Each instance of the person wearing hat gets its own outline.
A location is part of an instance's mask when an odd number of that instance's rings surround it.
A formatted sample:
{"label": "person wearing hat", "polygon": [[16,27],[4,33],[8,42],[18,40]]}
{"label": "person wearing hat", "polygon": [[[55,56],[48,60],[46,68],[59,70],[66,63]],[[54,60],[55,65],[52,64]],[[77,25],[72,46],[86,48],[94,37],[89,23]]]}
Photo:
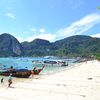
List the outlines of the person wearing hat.
{"label": "person wearing hat", "polygon": [[11,87],[12,81],[12,74],[10,74],[8,78],[8,87]]}

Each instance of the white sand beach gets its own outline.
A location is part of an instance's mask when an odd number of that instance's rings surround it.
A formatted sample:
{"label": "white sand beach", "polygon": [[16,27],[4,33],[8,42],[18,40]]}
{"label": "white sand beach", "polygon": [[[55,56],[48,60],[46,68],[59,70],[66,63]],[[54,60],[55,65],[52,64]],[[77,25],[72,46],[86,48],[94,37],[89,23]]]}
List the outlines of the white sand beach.
{"label": "white sand beach", "polygon": [[95,60],[94,61],[90,61],[77,64],[70,68],[68,68],[64,71],[59,72],[51,75],[41,76],[34,76],[34,78],[27,79],[24,81],[22,81],[15,83],[12,84],[12,88],[7,88],[7,86],[6,85],[0,88],[0,100],[100,100],[100,62],[99,62]]}

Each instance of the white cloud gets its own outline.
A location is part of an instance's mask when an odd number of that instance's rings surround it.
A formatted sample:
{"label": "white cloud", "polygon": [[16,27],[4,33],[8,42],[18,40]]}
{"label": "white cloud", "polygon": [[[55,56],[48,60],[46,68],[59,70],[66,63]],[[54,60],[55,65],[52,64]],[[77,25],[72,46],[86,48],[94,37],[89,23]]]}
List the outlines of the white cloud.
{"label": "white cloud", "polygon": [[41,28],[39,31],[39,32],[44,33],[45,31],[45,29]]}
{"label": "white cloud", "polygon": [[[34,34],[33,36],[29,37],[26,39],[27,41],[31,41],[37,38],[45,39],[51,41],[49,42],[54,42],[54,41],[62,39],[70,36],[77,35],[82,35],[87,31],[92,28],[97,24],[100,23],[100,14],[91,14],[87,16],[86,16],[83,18],[75,22],[74,22],[68,27],[60,29],[55,33],[47,33],[46,35],[45,29],[41,28],[40,31],[40,33],[38,34]],[[96,36],[100,36],[100,34],[95,35],[97,34],[94,35]],[[25,41],[25,39],[23,40]]]}
{"label": "white cloud", "polygon": [[95,34],[91,35],[93,37],[95,37],[100,38],[100,33]]}
{"label": "white cloud", "polygon": [[80,20],[73,23],[68,27],[63,29],[58,30],[56,34],[58,34],[58,36],[56,38],[57,40],[67,37],[74,35],[78,35],[85,34],[83,33],[90,29],[94,27],[96,24],[100,23],[100,15],[98,14],[92,14],[90,15],[89,15]]}
{"label": "white cloud", "polygon": [[34,28],[30,28],[30,31],[35,32],[37,30]]}
{"label": "white cloud", "polygon": [[15,15],[12,13],[6,13],[6,17],[7,16],[13,19],[15,18]]}
{"label": "white cloud", "polygon": [[27,38],[26,41],[30,41],[29,42],[37,38],[43,39],[47,40],[52,41],[54,40],[56,36],[52,35],[54,34],[49,33],[47,34],[41,34],[33,36]]}

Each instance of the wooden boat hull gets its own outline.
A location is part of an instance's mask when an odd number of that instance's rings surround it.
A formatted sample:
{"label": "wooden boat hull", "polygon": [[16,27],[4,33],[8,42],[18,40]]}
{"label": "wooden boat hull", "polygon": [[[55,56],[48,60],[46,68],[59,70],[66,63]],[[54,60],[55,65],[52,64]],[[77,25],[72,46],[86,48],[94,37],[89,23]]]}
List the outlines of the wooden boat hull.
{"label": "wooden boat hull", "polygon": [[5,69],[1,71],[0,70],[0,75],[7,76],[9,76],[11,73],[13,77],[26,78],[27,78],[32,74],[32,70],[34,74],[37,75],[42,71],[45,66],[44,64],[43,67],[40,69],[36,69],[34,68],[33,70],[23,69]]}
{"label": "wooden boat hull", "polygon": [[31,71],[22,71],[24,72],[20,71],[18,72],[12,72],[14,73],[8,72],[0,72],[0,75],[5,76],[9,76],[10,74],[11,73],[13,77],[23,78],[27,78],[31,75]]}

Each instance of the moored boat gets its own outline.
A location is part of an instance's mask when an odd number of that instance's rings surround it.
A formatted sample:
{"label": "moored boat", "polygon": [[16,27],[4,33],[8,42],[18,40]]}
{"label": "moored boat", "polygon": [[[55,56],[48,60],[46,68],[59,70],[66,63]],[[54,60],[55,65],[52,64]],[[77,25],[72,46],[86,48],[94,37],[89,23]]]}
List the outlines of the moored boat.
{"label": "moored boat", "polygon": [[26,78],[27,78],[31,75],[31,71],[30,70],[26,70],[24,71],[0,71],[0,75],[7,76],[11,75],[9,74],[11,73],[13,77]]}
{"label": "moored boat", "polygon": [[35,74],[37,75],[44,69],[45,65],[43,65],[42,68],[38,69],[37,70],[37,66],[36,68],[35,66],[33,70],[24,69],[15,69],[11,66],[10,68],[3,69],[0,71],[0,75],[7,76],[9,76],[11,73],[13,77],[26,78],[27,78],[32,74],[32,70],[34,73]]}

